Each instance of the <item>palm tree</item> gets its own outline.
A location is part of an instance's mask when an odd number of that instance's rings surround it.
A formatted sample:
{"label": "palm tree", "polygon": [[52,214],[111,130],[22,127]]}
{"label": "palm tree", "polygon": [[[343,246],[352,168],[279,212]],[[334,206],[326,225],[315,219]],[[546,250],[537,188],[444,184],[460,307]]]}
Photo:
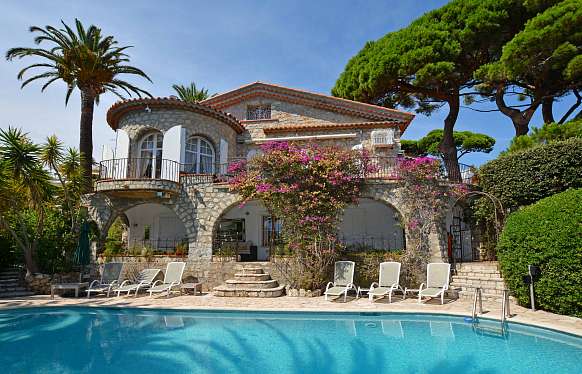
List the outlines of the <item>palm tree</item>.
{"label": "palm tree", "polygon": [[141,69],[124,64],[129,62],[129,57],[125,52],[130,46],[119,47],[113,36],[104,36],[99,28],[93,25],[86,29],[79,20],[75,19],[75,31],[61,20],[63,28],[59,29],[52,26],[39,27],[33,25],[29,31],[38,35],[34,39],[35,44],[39,45],[46,42],[50,44],[49,48],[13,48],[7,51],[6,60],[31,56],[39,57],[42,61],[27,66],[18,73],[18,79],[22,80],[29,69],[45,69],[23,81],[21,88],[36,80],[46,80],[40,91],[43,91],[53,83],[60,80],[66,83],[67,87],[65,101],[66,105],[73,91],[78,88],[81,95],[81,109],[79,150],[81,154],[84,179],[84,191],[88,191],[91,187],[92,154],[93,149],[92,134],[93,112],[95,103],[99,102],[100,95],[109,91],[124,100],[122,92],[130,96],[134,94],[141,98],[142,94],[152,97],[149,93],[118,77],[123,74],[136,75],[152,81]]}
{"label": "palm tree", "polygon": [[180,85],[176,85],[176,84],[172,86],[178,95],[180,99],[187,102],[191,102],[195,103],[206,99],[210,97],[208,90],[204,88],[198,90],[195,83],[193,82],[188,86]]}
{"label": "palm tree", "polygon": [[[25,133],[13,128],[6,130],[0,130],[0,174],[1,178],[0,191],[0,227],[8,231],[16,244],[23,252],[27,270],[31,272],[37,272],[38,268],[35,256],[37,245],[44,228],[45,208],[46,203],[54,192],[54,188],[50,182],[50,175],[43,167],[41,158],[42,148],[31,142]],[[29,219],[26,213],[29,208],[36,212],[32,233],[29,231],[27,223]]]}

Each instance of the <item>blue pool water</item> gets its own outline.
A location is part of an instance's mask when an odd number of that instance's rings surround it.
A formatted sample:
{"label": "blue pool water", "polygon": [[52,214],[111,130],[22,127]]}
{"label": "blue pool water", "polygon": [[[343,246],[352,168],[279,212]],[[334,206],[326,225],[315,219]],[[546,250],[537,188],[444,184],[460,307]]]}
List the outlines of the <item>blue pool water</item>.
{"label": "blue pool water", "polygon": [[582,338],[527,326],[510,323],[504,336],[488,330],[499,328],[499,322],[481,320],[477,329],[461,317],[409,314],[366,314],[222,312],[79,308],[38,308],[26,309],[0,310],[0,374],[15,373],[252,373],[484,373],[582,373]]}

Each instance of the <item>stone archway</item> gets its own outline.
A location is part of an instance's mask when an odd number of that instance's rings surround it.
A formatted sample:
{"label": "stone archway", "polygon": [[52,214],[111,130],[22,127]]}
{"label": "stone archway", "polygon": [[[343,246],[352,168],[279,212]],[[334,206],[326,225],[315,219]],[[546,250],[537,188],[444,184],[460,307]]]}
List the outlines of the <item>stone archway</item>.
{"label": "stone archway", "polygon": [[88,207],[89,218],[97,224],[100,234],[97,243],[98,249],[101,250],[104,244],[109,229],[117,217],[131,209],[146,204],[160,205],[172,212],[184,226],[186,237],[190,247],[195,243],[197,238],[196,209],[195,205],[190,199],[182,197],[168,199],[162,198],[150,198],[146,199],[128,198],[112,197],[103,193],[88,194],[83,196],[83,205]]}
{"label": "stone archway", "polygon": [[392,251],[405,249],[406,243],[404,226],[402,222],[403,218],[399,210],[391,204],[385,201],[367,198],[360,198],[357,204],[350,205],[344,210],[339,228],[339,239],[348,247],[357,248],[363,250],[383,250]]}

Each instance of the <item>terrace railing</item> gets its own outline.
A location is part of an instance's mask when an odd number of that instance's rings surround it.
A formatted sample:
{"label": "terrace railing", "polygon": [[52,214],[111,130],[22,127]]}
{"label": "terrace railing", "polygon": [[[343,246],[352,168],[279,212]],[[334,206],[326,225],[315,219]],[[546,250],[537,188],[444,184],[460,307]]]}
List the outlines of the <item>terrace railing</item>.
{"label": "terrace railing", "polygon": [[[398,162],[403,158],[397,157],[388,157],[374,156],[370,158],[370,163],[372,166],[373,171],[366,174],[365,178],[369,179],[386,180],[395,180],[399,179],[399,173]],[[441,170],[441,177],[443,180],[458,181],[467,184],[474,184],[475,175],[474,168],[468,165],[459,163],[459,173],[458,175],[454,172],[449,176],[448,170],[443,162]]]}
{"label": "terrace railing", "polygon": [[[138,158],[123,158],[100,161],[99,166],[99,180],[161,179],[174,181],[178,183],[193,184],[219,182],[226,182],[230,176],[228,170],[230,165],[241,160],[241,158],[234,158],[225,163],[211,163],[191,164],[179,163],[175,161],[166,159]],[[374,170],[365,174],[364,178],[374,180],[395,180],[399,179],[398,157],[388,157],[374,156],[369,158]],[[455,172],[449,177],[447,170],[443,162],[442,172],[442,179],[461,182],[467,184],[474,184],[475,180],[474,168],[464,164],[459,164],[459,175]]]}
{"label": "terrace railing", "polygon": [[156,158],[120,158],[101,161],[99,164],[99,180],[127,180],[150,179],[161,179],[179,182],[180,174],[180,163],[172,160]]}

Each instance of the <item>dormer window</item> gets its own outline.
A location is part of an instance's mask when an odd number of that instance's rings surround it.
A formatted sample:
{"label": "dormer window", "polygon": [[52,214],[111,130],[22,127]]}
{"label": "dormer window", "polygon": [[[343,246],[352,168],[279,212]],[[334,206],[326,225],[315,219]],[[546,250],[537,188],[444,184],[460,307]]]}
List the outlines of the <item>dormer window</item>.
{"label": "dormer window", "polygon": [[271,105],[250,105],[248,106],[247,107],[247,113],[246,120],[258,120],[271,119]]}
{"label": "dormer window", "polygon": [[371,135],[372,145],[376,147],[391,147],[394,143],[394,129],[385,129],[383,130],[377,130],[373,131]]}

